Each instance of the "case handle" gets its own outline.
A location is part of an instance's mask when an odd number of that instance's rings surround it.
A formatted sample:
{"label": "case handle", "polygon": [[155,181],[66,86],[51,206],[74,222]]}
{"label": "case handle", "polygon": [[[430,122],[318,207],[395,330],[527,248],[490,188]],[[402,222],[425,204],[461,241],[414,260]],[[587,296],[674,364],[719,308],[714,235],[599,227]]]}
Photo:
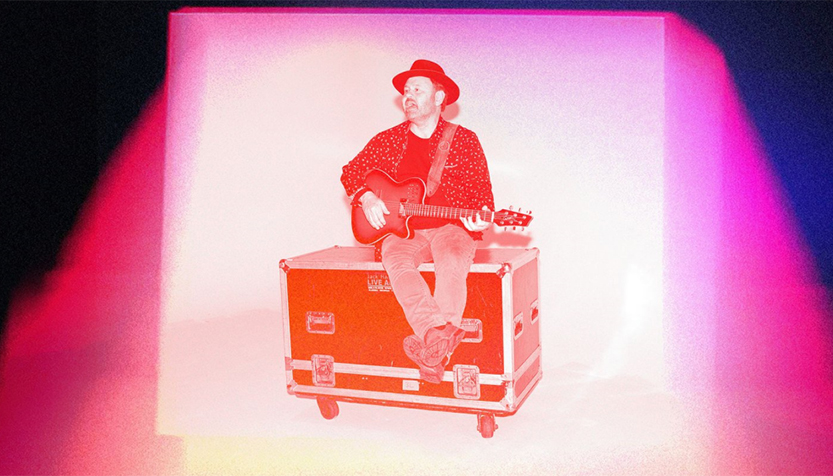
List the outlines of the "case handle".
{"label": "case handle", "polygon": [[522,312],[516,315],[513,320],[514,334],[514,339],[517,340],[523,332],[524,328],[523,317],[524,313]]}
{"label": "case handle", "polygon": [[333,313],[327,312],[307,311],[305,315],[306,317],[306,329],[308,333],[317,334],[325,334],[332,335],[335,331],[335,317]]}

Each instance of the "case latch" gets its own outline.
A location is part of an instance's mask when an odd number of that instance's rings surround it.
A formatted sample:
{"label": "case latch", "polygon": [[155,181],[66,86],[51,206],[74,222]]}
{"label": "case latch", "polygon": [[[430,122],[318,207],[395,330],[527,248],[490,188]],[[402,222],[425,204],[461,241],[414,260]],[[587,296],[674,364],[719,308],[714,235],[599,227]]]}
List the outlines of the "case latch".
{"label": "case latch", "polygon": [[313,354],[311,358],[312,362],[312,381],[315,386],[334,387],[335,385],[334,359],[332,356],[326,355]]}
{"label": "case latch", "polygon": [[454,394],[456,398],[476,400],[480,398],[479,367],[472,365],[462,365],[458,364],[453,366],[454,384]]}

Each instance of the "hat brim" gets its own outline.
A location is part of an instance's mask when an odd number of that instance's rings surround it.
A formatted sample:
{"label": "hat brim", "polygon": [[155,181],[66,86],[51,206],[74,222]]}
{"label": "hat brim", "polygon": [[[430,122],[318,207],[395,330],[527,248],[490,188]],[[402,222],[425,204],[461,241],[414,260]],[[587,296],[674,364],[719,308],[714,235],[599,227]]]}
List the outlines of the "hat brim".
{"label": "hat brim", "polygon": [[447,97],[446,104],[449,105],[457,101],[459,97],[459,88],[456,83],[447,76],[434,70],[416,69],[411,69],[395,76],[392,81],[395,88],[400,94],[404,94],[404,86],[408,79],[418,76],[427,77],[440,83],[444,86]]}

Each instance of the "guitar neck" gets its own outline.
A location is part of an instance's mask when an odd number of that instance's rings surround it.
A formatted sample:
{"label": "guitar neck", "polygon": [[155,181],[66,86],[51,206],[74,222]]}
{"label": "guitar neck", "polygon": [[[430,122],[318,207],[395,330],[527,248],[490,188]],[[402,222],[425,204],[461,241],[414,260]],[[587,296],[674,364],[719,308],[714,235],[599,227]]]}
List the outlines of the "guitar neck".
{"label": "guitar neck", "polygon": [[405,216],[412,216],[436,218],[451,219],[458,219],[462,217],[468,217],[472,219],[479,213],[483,221],[490,222],[494,221],[495,212],[488,210],[479,210],[465,209],[441,206],[430,205],[411,203],[402,203]]}

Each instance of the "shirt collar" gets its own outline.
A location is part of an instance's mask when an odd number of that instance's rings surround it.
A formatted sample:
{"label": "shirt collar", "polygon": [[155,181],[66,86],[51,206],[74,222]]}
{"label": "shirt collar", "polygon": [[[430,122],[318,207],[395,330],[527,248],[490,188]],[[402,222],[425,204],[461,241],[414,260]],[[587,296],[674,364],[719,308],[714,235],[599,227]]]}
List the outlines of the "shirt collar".
{"label": "shirt collar", "polygon": [[[436,127],[430,138],[431,141],[438,140],[447,124],[447,121],[444,120],[442,116],[440,116]],[[407,120],[400,124],[404,136],[407,136],[410,126],[410,121]]]}

